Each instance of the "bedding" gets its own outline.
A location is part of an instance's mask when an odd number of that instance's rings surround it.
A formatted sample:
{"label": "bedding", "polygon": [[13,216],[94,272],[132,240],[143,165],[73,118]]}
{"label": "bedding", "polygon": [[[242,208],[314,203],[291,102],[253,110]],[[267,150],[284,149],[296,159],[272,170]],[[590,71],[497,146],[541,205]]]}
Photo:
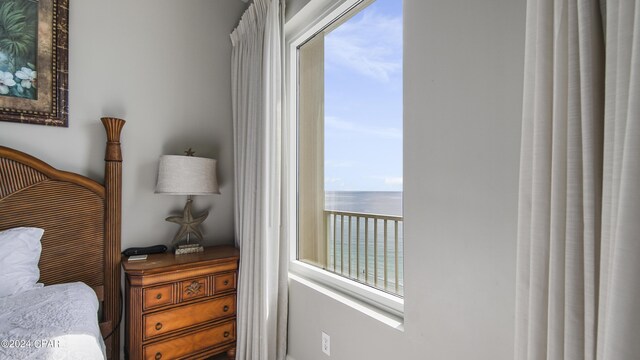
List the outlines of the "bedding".
{"label": "bedding", "polygon": [[40,274],[38,266],[42,248],[40,241],[44,231],[43,229],[28,227],[20,227],[1,231],[0,232],[0,297],[17,294],[31,289],[44,286],[41,284],[37,284]]}
{"label": "bedding", "polygon": [[0,298],[0,359],[61,359],[70,360],[105,359],[105,346],[100,333],[98,322],[98,314],[99,303],[94,291],[84,283],[76,282],[47,286]]}

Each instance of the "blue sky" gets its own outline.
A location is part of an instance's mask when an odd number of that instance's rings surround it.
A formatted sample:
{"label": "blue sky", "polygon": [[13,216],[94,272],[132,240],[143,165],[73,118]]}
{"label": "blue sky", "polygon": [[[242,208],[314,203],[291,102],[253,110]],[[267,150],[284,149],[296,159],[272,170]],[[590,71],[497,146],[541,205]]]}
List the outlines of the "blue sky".
{"label": "blue sky", "polygon": [[325,191],[402,191],[402,0],[377,0],[371,5],[325,36]]}

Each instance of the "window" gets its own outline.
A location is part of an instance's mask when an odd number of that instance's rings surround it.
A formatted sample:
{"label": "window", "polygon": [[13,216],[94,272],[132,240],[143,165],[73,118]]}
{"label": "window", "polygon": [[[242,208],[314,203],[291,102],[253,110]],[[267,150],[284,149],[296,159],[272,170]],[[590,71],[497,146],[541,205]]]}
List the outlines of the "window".
{"label": "window", "polygon": [[351,7],[323,20],[312,34],[301,37],[295,47],[295,82],[297,97],[296,109],[297,143],[297,238],[296,257],[300,262],[338,275],[351,281],[401,298],[403,294],[402,140],[402,0],[377,0],[359,2],[351,1]]}

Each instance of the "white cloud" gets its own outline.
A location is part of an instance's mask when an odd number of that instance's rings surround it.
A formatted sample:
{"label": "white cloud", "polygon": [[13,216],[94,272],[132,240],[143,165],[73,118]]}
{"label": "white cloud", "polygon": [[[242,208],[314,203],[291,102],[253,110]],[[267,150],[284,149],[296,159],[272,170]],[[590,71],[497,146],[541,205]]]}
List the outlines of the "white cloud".
{"label": "white cloud", "polygon": [[325,166],[327,167],[336,168],[350,168],[354,166],[351,162],[347,161],[337,160],[339,161],[327,159],[325,162]]}
{"label": "white cloud", "polygon": [[402,139],[402,130],[398,128],[388,127],[365,126],[351,122],[339,119],[338,117],[330,116],[325,116],[325,126],[330,129],[345,132],[351,132],[371,136],[390,139]]}
{"label": "white cloud", "polygon": [[401,177],[385,177],[384,181],[386,185],[401,186],[403,185],[403,177],[399,176]]}
{"label": "white cloud", "polygon": [[382,82],[388,82],[392,75],[400,72],[402,68],[402,17],[385,16],[370,9],[364,10],[361,17],[350,20],[340,26],[327,35],[325,39],[325,58],[332,64],[345,67]]}
{"label": "white cloud", "polygon": [[325,177],[324,181],[326,189],[324,190],[331,190],[340,189],[345,187],[345,182],[342,178],[338,177]]}

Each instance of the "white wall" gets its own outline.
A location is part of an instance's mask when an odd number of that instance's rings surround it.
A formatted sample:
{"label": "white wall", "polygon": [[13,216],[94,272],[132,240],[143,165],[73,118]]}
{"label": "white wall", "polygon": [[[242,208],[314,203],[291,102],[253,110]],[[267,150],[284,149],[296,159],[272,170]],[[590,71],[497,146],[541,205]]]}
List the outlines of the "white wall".
{"label": "white wall", "polygon": [[186,197],[154,194],[158,157],[162,154],[181,154],[184,149],[191,146],[197,151],[196,155],[218,158],[221,196],[196,196],[194,207],[198,210],[210,209],[211,213],[204,226],[206,244],[233,243],[233,159],[230,84],[230,45],[229,35],[247,4],[237,0],[135,0],[72,0],[70,6],[70,52],[69,56],[70,106],[69,129],[0,122],[0,144],[19,149],[42,159],[55,167],[84,174],[95,179],[102,177],[105,135],[99,120],[102,116],[123,117],[127,122],[123,131],[123,248],[163,243],[169,245],[178,227],[163,220],[170,213],[180,214]]}
{"label": "white wall", "polygon": [[289,0],[286,2],[285,13],[285,21],[288,21],[290,19],[304,7],[311,0]]}
{"label": "white wall", "polygon": [[393,329],[297,281],[291,281],[290,293],[289,354],[295,360],[328,360],[320,348],[321,330],[331,334],[331,360],[380,359],[470,359],[495,360],[512,358],[515,302],[515,271],[518,169],[523,75],[525,0],[429,0],[404,0],[405,12],[404,190],[405,242],[405,332]]}

